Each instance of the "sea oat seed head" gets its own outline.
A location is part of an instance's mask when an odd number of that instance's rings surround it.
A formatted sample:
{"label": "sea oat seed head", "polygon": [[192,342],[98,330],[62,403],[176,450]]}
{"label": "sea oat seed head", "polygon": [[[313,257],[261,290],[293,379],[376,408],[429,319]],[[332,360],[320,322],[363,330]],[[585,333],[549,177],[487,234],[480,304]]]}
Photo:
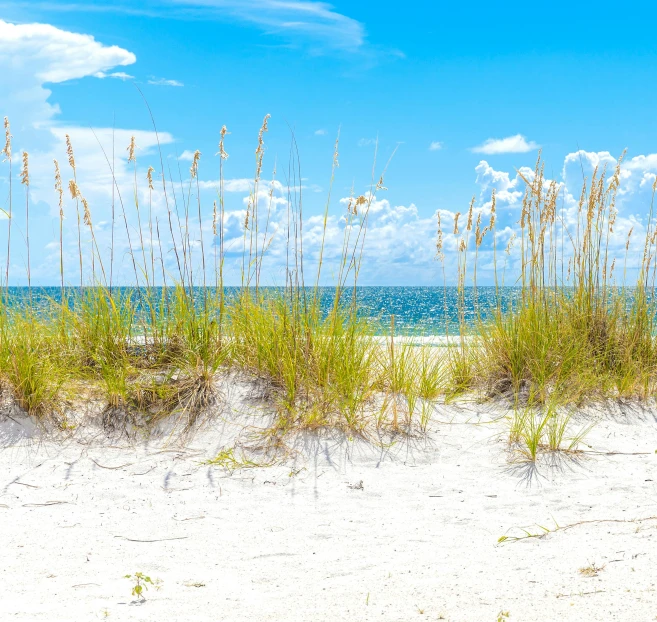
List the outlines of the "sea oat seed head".
{"label": "sea oat seed head", "polygon": [[10,125],[8,117],[4,116],[5,141],[5,145],[0,154],[4,154],[6,158],[2,161],[11,160],[11,153],[12,155],[11,146],[11,140],[12,136],[10,132]]}
{"label": "sea oat seed head", "polygon": [[29,156],[27,151],[23,151],[22,156],[22,167],[20,175],[21,179],[21,183],[27,187],[29,187],[30,183],[29,178],[29,161],[28,163]]}
{"label": "sea oat seed head", "polygon": [[467,222],[466,229],[468,232],[472,230],[473,218],[473,209],[475,201],[475,197],[473,197],[469,206]]}
{"label": "sea oat seed head", "polygon": [[458,235],[459,231],[458,225],[460,214],[462,213],[458,212],[454,215],[454,224],[453,233],[454,235]]}
{"label": "sea oat seed head", "polygon": [[58,195],[58,202],[60,210],[60,218],[63,218],[63,191],[61,175],[59,166],[58,161],[54,158],[55,174],[55,189]]}
{"label": "sea oat seed head", "polygon": [[66,134],[65,136],[67,148],[67,152],[68,160],[69,164],[74,172],[75,172],[76,167],[73,149],[72,146],[69,134]]}
{"label": "sea oat seed head", "polygon": [[517,233],[513,232],[510,238],[505,251],[507,255],[510,255],[510,253],[516,238],[516,234]]}
{"label": "sea oat seed head", "polygon": [[214,155],[219,155],[222,160],[226,160],[230,156],[226,152],[224,148],[224,140],[226,135],[229,134],[226,125],[223,125],[220,134],[219,151]]}
{"label": "sea oat seed head", "polygon": [[264,141],[263,137],[264,133],[268,131],[268,121],[271,116],[270,114],[266,114],[259,132],[258,139],[258,145],[255,152],[256,156],[256,179],[259,179],[261,172],[262,168],[262,164],[264,152]]}
{"label": "sea oat seed head", "polygon": [[84,197],[81,197],[81,201],[83,205],[84,209],[84,213],[83,218],[84,224],[90,227],[92,226],[91,215],[89,207],[88,202]]}
{"label": "sea oat seed head", "polygon": [[69,190],[73,199],[79,198],[81,195],[79,189],[75,180],[70,180],[69,183]]}
{"label": "sea oat seed head", "polygon": [[194,152],[192,164],[190,170],[190,174],[192,179],[196,178],[198,173],[198,164],[201,154],[201,153],[198,149]]}
{"label": "sea oat seed head", "polygon": [[133,134],[131,137],[130,143],[126,150],[128,151],[128,162],[134,162],[136,161],[135,154],[135,150],[136,146],[135,137]]}
{"label": "sea oat seed head", "polygon": [[147,176],[148,186],[150,190],[154,190],[153,181],[153,175],[152,175],[155,169],[151,166],[150,165],[147,172]]}
{"label": "sea oat seed head", "polygon": [[476,223],[475,236],[476,247],[479,247],[483,240],[486,230],[482,234],[481,229],[481,224],[482,214],[480,210]]}
{"label": "sea oat seed head", "polygon": [[436,255],[442,262],[444,258],[443,249],[443,235],[441,223],[441,219],[440,212],[437,212],[437,232],[436,251]]}

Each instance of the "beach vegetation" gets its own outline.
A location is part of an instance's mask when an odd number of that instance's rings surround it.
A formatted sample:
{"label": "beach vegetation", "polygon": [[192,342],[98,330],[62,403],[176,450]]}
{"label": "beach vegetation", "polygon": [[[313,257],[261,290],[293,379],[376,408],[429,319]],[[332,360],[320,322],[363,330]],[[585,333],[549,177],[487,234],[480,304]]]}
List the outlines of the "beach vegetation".
{"label": "beach vegetation", "polygon": [[[331,257],[335,285],[329,292],[321,287],[339,143],[336,139],[325,209],[311,274],[305,262],[303,207],[297,150],[291,155],[285,232],[272,225],[275,173],[270,182],[263,178],[267,114],[257,135],[254,176],[240,227],[241,248],[229,250],[242,264],[240,285],[229,294],[223,271],[227,255],[224,183],[228,129],[224,126],[219,133],[217,197],[210,208],[202,204],[199,177],[202,155],[195,151],[187,181],[175,187],[166,171],[149,167],[143,183],[139,181],[134,137],[126,149],[134,170],[133,207],[117,191],[112,200],[111,240],[122,227],[128,244],[130,288],[115,270],[117,248],[100,249],[92,206],[85,197],[70,136],[65,137],[70,182],[57,161],[53,162],[55,197],[59,206],[59,293],[45,298],[32,286],[29,241],[31,177],[29,155],[22,153],[20,174],[23,214],[16,209],[17,188],[10,191],[6,208],[8,246],[0,306],[0,378],[20,409],[44,422],[67,422],[63,405],[73,389],[100,404],[102,425],[109,431],[134,432],[173,418],[178,429],[188,432],[225,406],[218,377],[237,373],[262,387],[269,423],[258,445],[267,452],[281,450],[291,432],[340,430],[350,438],[381,439],[381,431],[391,436],[426,431],[437,402],[466,398],[503,400],[510,407],[509,442],[530,462],[542,452],[574,451],[589,428],[572,431],[572,410],[586,401],[614,398],[646,399],[654,395],[657,372],[653,294],[657,262],[657,230],[651,205],[636,282],[627,283],[630,230],[623,255],[617,257],[614,234],[622,158],[612,173],[598,168],[584,184],[576,211],[560,208],[561,185],[545,178],[541,156],[532,172],[519,172],[526,186],[516,234],[499,250],[495,192],[485,207],[471,206],[443,228],[438,211],[437,260],[445,262],[444,237],[454,236],[457,272],[457,327],[446,325],[445,347],[415,346],[397,334],[394,314],[387,327],[359,312],[358,289],[370,213],[376,193],[383,193],[387,162],[379,175],[375,159],[369,191],[341,203],[342,244],[338,258]],[[19,295],[9,287],[12,224],[19,214],[25,221],[26,288]],[[263,287],[272,240],[285,235],[285,284],[279,288]],[[65,212],[70,207],[77,250],[75,284],[66,282]],[[482,277],[484,249],[498,295],[485,313],[477,296],[477,279]],[[501,296],[510,255],[518,268],[515,295],[510,305]],[[229,467],[250,463],[225,449],[214,462]],[[12,135],[5,120],[5,148],[11,180]],[[466,290],[474,292],[475,320],[466,319]],[[160,202],[159,216],[152,209],[155,192]],[[113,184],[118,187],[110,160],[106,160]]]}

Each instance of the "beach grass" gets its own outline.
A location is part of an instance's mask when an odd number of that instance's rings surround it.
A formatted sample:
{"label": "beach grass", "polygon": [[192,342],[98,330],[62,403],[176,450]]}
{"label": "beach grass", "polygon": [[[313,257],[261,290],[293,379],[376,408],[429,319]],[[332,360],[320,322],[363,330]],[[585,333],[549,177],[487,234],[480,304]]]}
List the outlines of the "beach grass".
{"label": "beach grass", "polygon": [[[458,334],[447,348],[415,347],[396,336],[394,317],[386,328],[361,316],[356,293],[371,206],[376,193],[384,192],[384,174],[374,175],[368,193],[351,197],[343,214],[344,233],[331,304],[322,306],[320,290],[332,186],[339,160],[336,142],[315,274],[304,270],[304,217],[301,200],[287,201],[287,254],[285,285],[273,292],[261,286],[275,230],[271,225],[273,190],[262,200],[264,144],[270,115],[266,116],[258,134],[254,175],[242,225],[241,284],[236,295],[227,296],[224,280],[225,242],[224,175],[226,127],[220,131],[218,195],[212,206],[211,240],[206,239],[199,183],[200,152],[194,153],[186,196],[175,199],[164,171],[149,167],[144,183],[150,200],[156,184],[165,204],[166,219],[153,219],[152,205],[140,204],[134,139],[128,148],[134,168],[134,207],[120,200],[112,206],[112,230],[123,225],[130,245],[131,288],[123,289],[114,270],[114,247],[102,254],[96,241],[92,209],[78,184],[73,144],[67,135],[67,156],[71,178],[68,187],[76,212],[79,284],[67,284],[64,277],[64,187],[60,165],[55,161],[55,197],[59,201],[61,297],[37,308],[33,300],[29,262],[26,295],[20,305],[9,296],[11,244],[7,246],[6,271],[0,306],[0,378],[17,406],[38,420],[66,427],[71,402],[89,397],[101,403],[102,423],[108,430],[145,429],[171,416],[187,431],[222,404],[216,377],[237,372],[265,384],[269,412],[274,414],[267,439],[274,448],[292,431],[334,429],[371,439],[382,430],[389,434],[425,432],[437,401],[476,397],[505,400],[513,410],[508,439],[533,461],[541,450],[573,449],[584,436],[568,434],[570,408],[588,401],[623,398],[648,399],[654,395],[657,372],[657,352],[654,336],[655,227],[650,209],[642,263],[635,283],[626,284],[629,236],[623,258],[612,253],[621,164],[610,174],[598,168],[584,185],[576,214],[559,208],[561,186],[545,179],[540,158],[532,175],[524,174],[525,190],[517,238],[498,250],[495,193],[487,209],[475,207],[474,199],[461,222],[458,213],[445,233],[438,215],[437,261],[445,262],[443,237],[454,236],[458,271]],[[492,252],[495,286],[504,286],[507,256],[517,245],[518,295],[512,305],[504,305],[499,293],[491,309],[478,313],[474,324],[466,322],[465,288],[476,287],[483,247]],[[30,221],[30,179],[28,154],[21,155],[26,232]],[[19,213],[17,191],[9,194],[7,236]],[[12,163],[10,126],[7,120],[4,154]],[[137,230],[127,224],[130,209],[136,214]],[[173,269],[165,266],[164,254],[174,257]],[[385,345],[374,337],[384,333]],[[354,293],[346,303],[344,292]]]}

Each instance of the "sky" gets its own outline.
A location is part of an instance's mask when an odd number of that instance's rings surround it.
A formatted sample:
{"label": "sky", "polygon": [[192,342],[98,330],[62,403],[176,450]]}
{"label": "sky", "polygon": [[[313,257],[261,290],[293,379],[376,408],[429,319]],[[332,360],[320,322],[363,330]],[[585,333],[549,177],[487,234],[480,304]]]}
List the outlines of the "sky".
{"label": "sky", "polygon": [[[164,228],[168,211],[159,186],[149,194],[145,175],[150,165],[160,172],[160,148],[166,176],[176,177],[181,202],[188,192],[193,151],[201,151],[198,176],[205,244],[212,245],[212,208],[219,172],[218,144],[221,127],[227,126],[224,161],[228,281],[239,282],[239,253],[259,131],[265,114],[270,114],[262,176],[269,180],[276,167],[272,223],[275,235],[262,275],[266,284],[285,281],[284,245],[290,153],[298,153],[304,210],[305,249],[311,266],[322,237],[318,233],[331,182],[334,144],[339,131],[339,164],[332,187],[322,282],[331,283],[337,272],[349,196],[369,193],[373,166],[377,180],[386,164],[385,189],[374,192],[360,280],[363,285],[442,285],[444,274],[435,250],[437,214],[446,222],[475,199],[475,208],[488,215],[492,189],[498,193],[498,244],[503,247],[517,228],[524,185],[518,171],[530,172],[541,149],[546,175],[563,185],[563,207],[573,208],[583,180],[599,162],[613,167],[625,148],[616,247],[621,248],[630,229],[645,230],[657,163],[655,5],[636,2],[624,8],[612,3],[560,2],[518,5],[484,2],[455,3],[287,0],[29,1],[0,1],[0,117],[8,116],[13,134],[11,284],[26,284],[25,191],[19,177],[23,150],[30,157],[29,222],[31,278],[34,284],[59,284],[59,206],[53,178],[53,158],[60,163],[64,188],[73,174],[67,162],[65,136],[69,134],[75,153],[77,182],[88,202],[101,255],[109,252],[112,197],[118,214],[118,193],[125,202],[127,228],[115,224],[114,280],[128,284],[134,279],[128,247],[141,244],[134,201],[134,179],[143,214],[148,200]],[[80,281],[75,201],[65,192],[65,281]],[[8,247],[9,161],[0,165],[0,249]],[[446,278],[453,283],[456,240],[446,237]],[[164,241],[166,270],[173,270],[174,255]],[[131,136],[136,139],[136,164],[127,161]],[[82,244],[90,243],[85,229]]]}

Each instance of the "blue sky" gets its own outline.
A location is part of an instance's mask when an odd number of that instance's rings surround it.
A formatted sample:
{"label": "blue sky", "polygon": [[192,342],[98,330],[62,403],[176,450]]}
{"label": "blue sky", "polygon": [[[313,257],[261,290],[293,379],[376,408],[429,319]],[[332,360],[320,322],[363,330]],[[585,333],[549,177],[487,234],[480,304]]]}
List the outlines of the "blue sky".
{"label": "blue sky", "polygon": [[[632,11],[616,4],[557,2],[542,4],[387,2],[324,2],[288,0],[172,0],[153,2],[0,2],[0,115],[10,117],[16,158],[22,148],[30,151],[33,164],[31,199],[34,203],[31,227],[34,282],[58,282],[55,243],[59,211],[52,187],[52,157],[65,164],[64,133],[71,134],[81,170],[81,184],[101,233],[108,216],[111,181],[91,128],[110,152],[113,124],[117,159],[125,159],[130,135],[137,133],[139,179],[157,159],[149,117],[134,83],[144,91],[162,134],[167,164],[189,171],[188,154],[198,148],[203,154],[199,176],[205,185],[204,205],[211,210],[212,183],[217,177],[217,144],[221,125],[228,125],[226,176],[236,181],[226,201],[236,228],[248,188],[238,182],[253,176],[253,152],[264,113],[271,113],[264,173],[269,174],[277,160],[283,184],[292,128],[299,144],[308,218],[322,211],[328,186],[335,135],[341,128],[340,161],[332,207],[335,245],[345,198],[353,186],[357,194],[367,190],[377,136],[380,164],[398,147],[386,177],[387,192],[377,194],[362,280],[364,284],[442,284],[441,270],[434,260],[435,215],[465,211],[472,195],[484,212],[493,186],[501,193],[500,242],[515,227],[522,187],[515,169],[533,165],[540,146],[548,173],[575,196],[581,185],[581,171],[628,151],[618,239],[632,226],[640,227],[647,211],[646,179],[657,172],[657,124],[655,120],[657,56],[653,27],[657,11],[650,3],[632,3]],[[25,255],[18,235],[11,269],[15,283],[24,283]],[[129,195],[131,167],[119,161],[116,178]],[[0,171],[0,207],[8,207],[7,163]],[[282,276],[274,246],[269,277],[272,283]],[[6,221],[0,221],[0,248],[6,247]],[[74,270],[74,231],[66,238]]]}

